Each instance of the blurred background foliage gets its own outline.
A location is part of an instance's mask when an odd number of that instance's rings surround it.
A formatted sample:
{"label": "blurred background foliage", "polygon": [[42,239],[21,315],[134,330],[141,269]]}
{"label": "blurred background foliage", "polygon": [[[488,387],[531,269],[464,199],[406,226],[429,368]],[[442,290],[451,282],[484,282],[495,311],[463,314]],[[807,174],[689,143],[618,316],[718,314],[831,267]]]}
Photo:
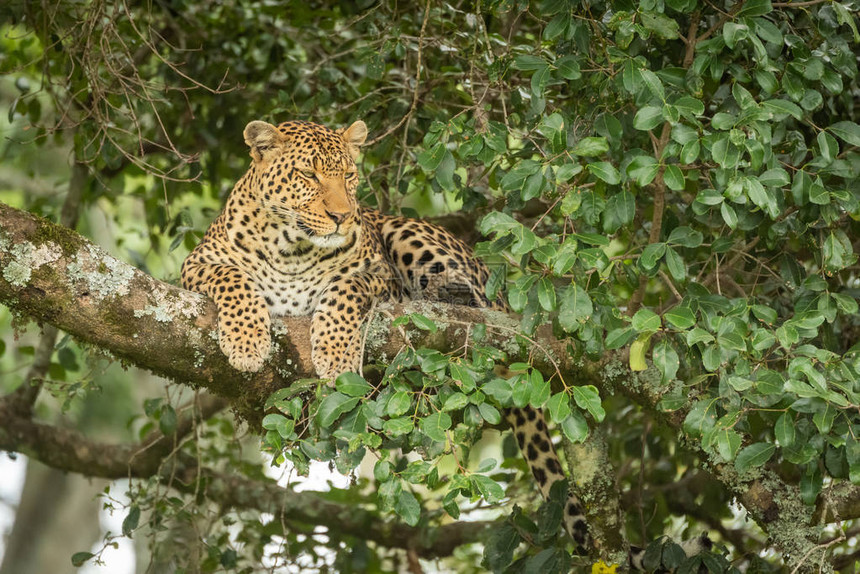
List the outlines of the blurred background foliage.
{"label": "blurred background foliage", "polygon": [[[493,268],[488,293],[508,298],[526,337],[547,322],[587,361],[627,350],[634,371],[654,363],[659,404],[642,410],[627,397],[596,390],[546,373],[498,380],[485,367],[498,357],[491,352],[443,358],[417,353],[389,372],[417,364],[424,372],[379,398],[337,405],[353,424],[361,409],[420,420],[406,440],[390,425],[376,433],[438,465],[435,477],[393,455],[326,497],[348,504],[377,503],[381,513],[417,522],[416,506],[438,522],[457,515],[498,516],[498,480],[510,494],[533,491],[507,469],[522,467],[513,445],[479,444],[462,464],[441,452],[452,409],[467,421],[453,439],[468,454],[476,427],[511,404],[545,406],[567,440],[581,441],[599,421],[609,439],[609,453],[633,542],[708,531],[720,544],[708,568],[778,571],[785,560],[841,569],[853,565],[859,528],[854,521],[808,526],[793,550],[778,533],[758,530],[708,469],[732,463],[741,478],[766,467],[799,492],[798,517],[809,512],[822,490],[844,482],[860,483],[857,266],[860,208],[860,101],[857,0],[804,2],[667,0],[594,2],[503,0],[453,2],[114,1],[11,2],[0,5],[0,200],[59,222],[78,166],[85,174],[72,207],[80,213],[76,229],[117,256],[164,280],[176,283],[181,262],[200,237],[249,160],[241,135],[247,121],[304,119],[335,127],[363,118],[371,132],[361,160],[363,202],[386,211],[437,219],[473,244]],[[485,548],[459,548],[452,557],[430,562],[338,535],[290,531],[251,512],[228,512],[161,491],[154,480],[135,482],[128,517],[145,510],[139,554],[152,553],[150,572],[168,555],[177,571],[253,571],[290,562],[294,571],[504,571],[562,570],[569,559],[564,538],[534,534],[556,524],[548,511],[530,519],[515,511]],[[118,366],[60,335],[45,378],[38,416],[116,440],[169,429],[187,392]],[[256,446],[223,415],[210,418],[184,447],[209,464],[261,478]],[[0,368],[4,392],[22,385],[39,333],[0,308]],[[331,448],[286,450],[301,470],[310,458],[336,459],[341,470],[352,470],[361,458],[336,452],[333,435],[324,435]],[[295,434],[278,419],[271,423],[265,447],[277,452]],[[196,550],[176,555],[174,543],[188,538]],[[338,436],[374,447],[368,433]],[[479,468],[486,451],[506,462]],[[811,558],[802,555],[811,539],[823,545]],[[432,398],[410,390],[442,386]],[[284,401],[283,420],[299,418]],[[420,410],[420,396],[439,411]],[[407,401],[392,410],[392,394]],[[664,423],[674,415],[681,429]]]}

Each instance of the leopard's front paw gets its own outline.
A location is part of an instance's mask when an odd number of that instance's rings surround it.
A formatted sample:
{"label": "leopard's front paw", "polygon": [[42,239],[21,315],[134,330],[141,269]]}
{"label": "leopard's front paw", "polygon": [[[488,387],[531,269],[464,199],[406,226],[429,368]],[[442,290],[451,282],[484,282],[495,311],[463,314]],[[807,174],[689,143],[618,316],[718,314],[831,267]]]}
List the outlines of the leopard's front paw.
{"label": "leopard's front paw", "polygon": [[234,325],[219,322],[219,346],[228,358],[230,365],[237,370],[245,372],[256,372],[260,370],[271,351],[271,336],[268,329],[252,329],[239,327],[238,330],[234,330]]}
{"label": "leopard's front paw", "polygon": [[348,357],[344,356],[336,357],[331,356],[313,349],[312,354],[312,361],[318,377],[327,380],[329,386],[333,387],[338,376],[345,372],[359,372],[360,368],[360,358],[356,353]]}

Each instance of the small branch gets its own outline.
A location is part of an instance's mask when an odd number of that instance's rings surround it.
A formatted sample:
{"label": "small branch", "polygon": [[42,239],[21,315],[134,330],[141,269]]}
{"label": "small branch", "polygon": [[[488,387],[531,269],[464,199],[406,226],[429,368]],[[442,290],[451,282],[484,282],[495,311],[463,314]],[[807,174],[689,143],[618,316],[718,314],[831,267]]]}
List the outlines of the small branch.
{"label": "small branch", "polygon": [[[659,242],[662,231],[662,223],[665,206],[666,185],[663,178],[665,166],[661,165],[653,183],[655,191],[653,202],[653,210],[649,240],[650,244]],[[641,306],[647,286],[648,276],[642,273],[639,277],[639,284],[628,305],[628,314],[632,316]],[[664,150],[669,141],[671,133],[671,126],[670,122],[664,122],[661,135],[655,147],[655,158],[660,161]]]}
{"label": "small branch", "polygon": [[408,122],[411,118],[417,106],[419,99],[419,93],[422,59],[423,44],[425,39],[425,33],[429,17],[431,0],[427,0],[425,4],[424,16],[418,40],[416,72],[411,104],[409,110],[397,124],[372,140],[364,145],[371,146],[382,140]]}
{"label": "small branch", "polygon": [[696,43],[702,42],[712,35],[716,31],[720,29],[728,20],[733,18],[740,11],[744,4],[744,0],[741,0],[732,6],[731,10],[727,13],[723,12],[717,22],[712,26],[703,34],[696,39]]}

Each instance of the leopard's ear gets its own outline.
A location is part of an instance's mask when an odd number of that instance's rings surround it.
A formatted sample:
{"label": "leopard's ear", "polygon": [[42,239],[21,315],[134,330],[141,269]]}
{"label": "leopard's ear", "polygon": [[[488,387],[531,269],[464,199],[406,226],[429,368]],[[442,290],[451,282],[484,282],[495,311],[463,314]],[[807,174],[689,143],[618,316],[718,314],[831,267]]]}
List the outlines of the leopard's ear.
{"label": "leopard's ear", "polygon": [[251,157],[256,161],[261,161],[267,152],[286,143],[287,139],[275,126],[262,121],[251,121],[245,128],[243,133],[245,143],[249,146]]}
{"label": "leopard's ear", "polygon": [[368,132],[366,124],[362,121],[358,120],[351,125],[341,134],[353,159],[357,158],[359,154],[359,147],[365,142]]}

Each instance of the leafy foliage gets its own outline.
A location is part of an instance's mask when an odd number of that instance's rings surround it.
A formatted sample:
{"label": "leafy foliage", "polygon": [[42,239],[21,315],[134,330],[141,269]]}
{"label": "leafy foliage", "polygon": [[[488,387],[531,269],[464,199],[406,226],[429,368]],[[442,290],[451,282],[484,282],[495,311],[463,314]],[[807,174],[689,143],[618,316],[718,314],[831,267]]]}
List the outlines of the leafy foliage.
{"label": "leafy foliage", "polygon": [[[488,458],[478,438],[512,406],[539,406],[569,442],[585,441],[593,424],[606,426],[612,460],[621,462],[615,480],[646,517],[629,534],[656,540],[672,514],[692,514],[689,524],[724,532],[733,493],[703,478],[710,468],[730,464],[741,482],[771,471],[800,495],[798,515],[808,511],[827,484],[860,483],[857,242],[860,213],[857,2],[772,3],[768,0],[703,4],[684,0],[574,3],[563,0],[492,0],[474,3],[291,3],[288,7],[268,2],[134,6],[112,2],[0,8],[14,23],[3,30],[2,87],[16,144],[7,151],[22,167],[34,162],[31,149],[67,149],[94,174],[84,202],[102,205],[118,227],[138,234],[115,249],[145,270],[154,265],[170,279],[244,166],[241,129],[248,120],[306,119],[339,126],[362,117],[377,138],[363,152],[362,200],[381,209],[432,216],[461,210],[486,239],[475,250],[493,268],[486,295],[503,298],[520,317],[519,341],[539,355],[535,334],[546,324],[584,361],[609,361],[625,355],[630,371],[658,374],[637,380],[655,400],[642,413],[608,392],[606,380],[571,381],[527,363],[509,365],[506,378],[493,370],[507,358],[487,341],[487,326],[472,325],[469,345],[455,354],[408,347],[373,378],[344,374],[332,388],[302,384],[269,397],[262,444],[277,466],[288,462],[304,474],[315,459],[353,476],[363,459],[376,457],[372,473],[329,498],[376,505],[379,521],[396,516],[409,525],[432,526],[507,501],[521,486],[510,470],[524,466],[510,446]],[[495,571],[565,571],[572,562],[552,500],[535,514],[515,508],[485,542],[482,566]],[[211,556],[211,570],[249,568],[274,536],[318,567],[328,559],[315,545],[327,546],[342,571],[379,571],[389,554],[373,544],[349,552],[334,531],[324,543],[244,519],[248,555]],[[659,539],[648,547],[647,564],[695,572],[700,563],[719,572],[730,568],[720,552],[685,561],[675,544]],[[139,532],[140,510],[182,519],[182,503],[157,497],[143,485],[125,522]],[[720,542],[761,570],[780,568],[753,557],[767,547],[756,535],[737,525],[738,536]],[[15,197],[33,211],[56,218],[57,197],[40,194]],[[228,466],[231,429],[214,430],[210,458]],[[176,410],[160,403],[146,413],[165,434],[176,426]],[[393,323],[436,332],[434,322],[418,312]],[[665,497],[660,488],[679,479],[695,485],[685,496]],[[473,553],[450,558],[459,572],[480,567]],[[139,207],[145,224],[129,222],[129,200]],[[678,429],[694,452],[676,451]],[[213,540],[225,540],[227,530],[213,527]],[[614,384],[633,386],[629,370]]]}

